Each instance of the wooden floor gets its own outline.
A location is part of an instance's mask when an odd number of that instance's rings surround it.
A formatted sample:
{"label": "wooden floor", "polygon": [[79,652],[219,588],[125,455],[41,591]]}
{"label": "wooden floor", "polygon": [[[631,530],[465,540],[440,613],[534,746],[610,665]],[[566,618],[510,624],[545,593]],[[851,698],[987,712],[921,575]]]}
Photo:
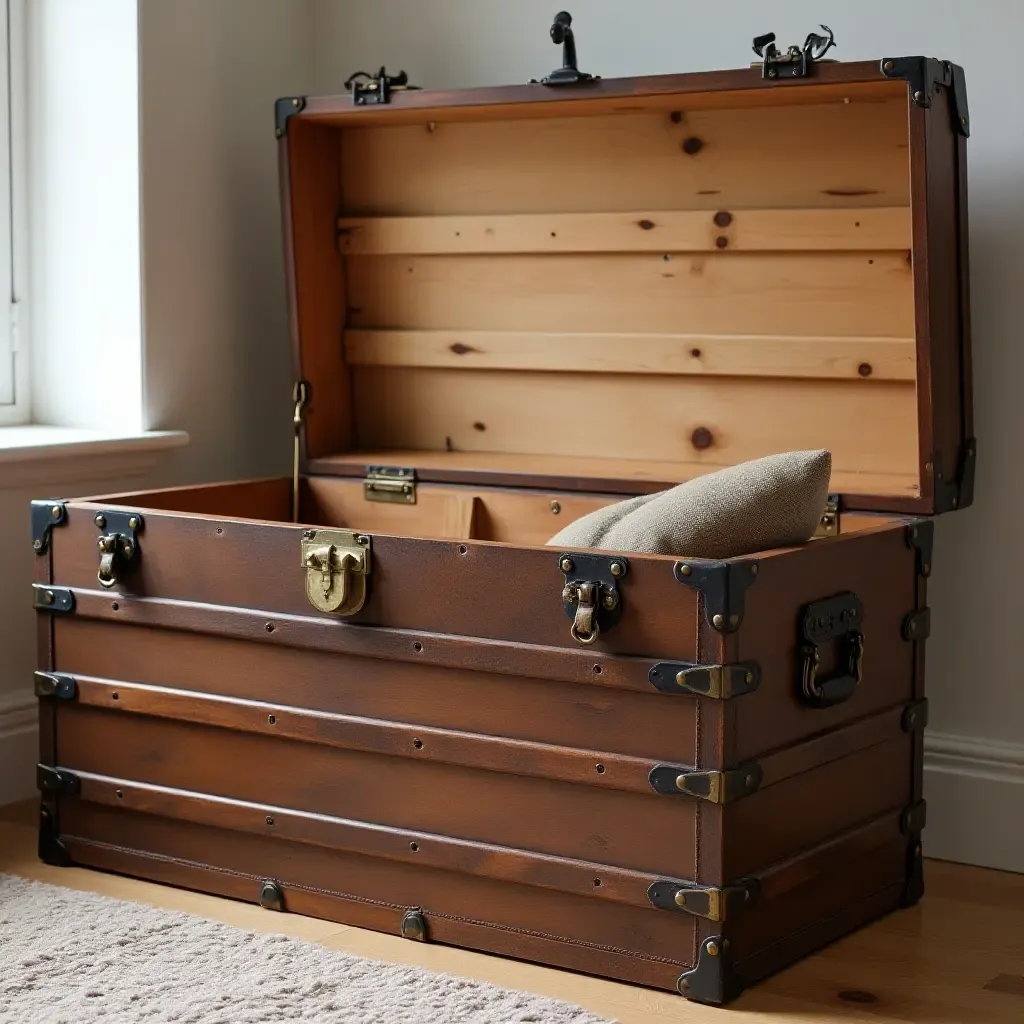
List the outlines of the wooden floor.
{"label": "wooden floor", "polygon": [[[834,1022],[928,1022],[932,1024],[1021,1024],[1024,1020],[1024,875],[1015,875],[930,861],[926,867],[927,896],[919,907],[898,913],[837,944],[746,993],[733,1006],[743,1024],[830,1024]],[[625,1024],[661,1024],[665,1022],[720,1022],[729,1018],[726,1011],[691,1004],[677,996],[451,948],[423,944],[299,916],[271,914],[255,906],[76,868],[52,868],[38,862],[35,855],[34,803],[0,809],[0,871],[194,914],[251,930],[283,933],[363,956],[424,967],[570,1001]]]}

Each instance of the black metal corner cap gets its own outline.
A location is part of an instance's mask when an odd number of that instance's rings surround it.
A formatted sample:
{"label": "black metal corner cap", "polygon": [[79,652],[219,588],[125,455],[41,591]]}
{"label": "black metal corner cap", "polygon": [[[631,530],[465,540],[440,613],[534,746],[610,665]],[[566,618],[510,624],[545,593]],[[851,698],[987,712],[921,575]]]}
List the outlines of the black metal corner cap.
{"label": "black metal corner cap", "polygon": [[737,630],[743,619],[746,590],[756,581],[759,570],[759,562],[750,560],[722,561],[712,561],[700,559],[687,559],[674,564],[673,573],[678,582],[700,591],[704,599],[705,614],[712,627],[722,633],[731,633]]}
{"label": "black metal corner cap", "polygon": [[908,82],[911,99],[919,107],[926,108],[931,106],[931,97],[935,86],[942,85],[951,89],[951,107],[955,129],[968,138],[970,134],[970,122],[966,88],[966,80],[963,68],[951,62],[922,56],[883,58],[880,64],[881,73],[888,78],[902,78]]}
{"label": "black metal corner cap", "polygon": [[56,526],[64,525],[67,520],[66,499],[31,500],[31,530],[33,551],[38,555],[45,554],[49,548],[51,529]]}
{"label": "black metal corner cap", "polygon": [[743,987],[736,974],[732,959],[729,940],[721,936],[713,936],[704,940],[700,947],[697,963],[694,968],[681,974],[677,980],[676,987],[679,994],[694,1002],[716,1005],[723,1005],[732,1001],[741,993]]}
{"label": "black metal corner cap", "polygon": [[305,97],[285,97],[277,100],[275,104],[275,116],[276,138],[282,138],[287,134],[289,118],[302,111],[307,103]]}

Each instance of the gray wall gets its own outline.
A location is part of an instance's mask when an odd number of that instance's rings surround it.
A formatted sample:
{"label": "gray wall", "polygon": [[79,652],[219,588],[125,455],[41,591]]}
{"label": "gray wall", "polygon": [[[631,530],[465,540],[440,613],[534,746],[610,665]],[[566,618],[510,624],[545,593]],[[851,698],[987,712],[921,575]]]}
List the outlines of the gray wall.
{"label": "gray wall", "polygon": [[[975,355],[976,427],[980,448],[975,507],[939,523],[934,574],[929,601],[933,609],[933,635],[928,647],[928,684],[932,702],[926,794],[930,802],[929,852],[1024,870],[1024,690],[1018,636],[1024,609],[1024,589],[1017,582],[1024,567],[1015,511],[1023,492],[1018,451],[1024,432],[1024,347],[1018,340],[1024,317],[1024,191],[1024,121],[1017,83],[1018,49],[1024,33],[1024,5],[1007,0],[933,1],[927,4],[864,0],[857,3],[737,0],[715,4],[657,0],[638,5],[605,0],[572,3],[581,69],[607,77],[739,67],[753,59],[749,42],[754,35],[775,30],[782,45],[800,41],[823,20],[835,30],[839,45],[832,55],[845,61],[922,53],[956,61],[966,68],[971,115],[970,168],[972,288]],[[524,83],[557,67],[560,54],[546,34],[558,5],[548,0],[435,0],[379,0],[371,4],[346,0],[313,0],[317,11],[316,64],[318,91],[333,93],[355,68],[405,67],[415,83],[429,88]]]}

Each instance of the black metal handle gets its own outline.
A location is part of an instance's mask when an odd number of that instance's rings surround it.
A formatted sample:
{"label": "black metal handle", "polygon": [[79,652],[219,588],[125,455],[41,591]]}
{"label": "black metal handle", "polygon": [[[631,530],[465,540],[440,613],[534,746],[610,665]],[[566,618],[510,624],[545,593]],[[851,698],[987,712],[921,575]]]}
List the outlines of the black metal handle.
{"label": "black metal handle", "polygon": [[[853,592],[847,592],[807,605],[802,612],[800,626],[798,695],[804,703],[817,709],[834,706],[847,700],[853,696],[862,679],[864,644],[862,629],[863,607],[858,597]],[[834,640],[839,646],[837,671],[825,676],[819,674],[821,645]]]}
{"label": "black metal handle", "polygon": [[552,86],[561,86],[593,81],[598,77],[582,72],[578,68],[575,38],[571,27],[572,17],[569,12],[563,11],[555,15],[550,31],[552,41],[563,48],[562,66],[541,80],[541,84]]}

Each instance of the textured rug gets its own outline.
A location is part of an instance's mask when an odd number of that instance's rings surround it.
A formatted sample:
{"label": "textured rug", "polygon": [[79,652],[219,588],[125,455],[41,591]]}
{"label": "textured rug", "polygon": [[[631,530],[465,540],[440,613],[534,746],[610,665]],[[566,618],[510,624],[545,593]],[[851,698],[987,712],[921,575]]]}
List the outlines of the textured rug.
{"label": "textured rug", "polygon": [[549,999],[410,967],[371,961],[279,935],[256,934],[185,914],[0,875],[0,1023],[5,1024],[270,1024],[305,1021],[334,1024],[610,1024],[582,1009]]}

